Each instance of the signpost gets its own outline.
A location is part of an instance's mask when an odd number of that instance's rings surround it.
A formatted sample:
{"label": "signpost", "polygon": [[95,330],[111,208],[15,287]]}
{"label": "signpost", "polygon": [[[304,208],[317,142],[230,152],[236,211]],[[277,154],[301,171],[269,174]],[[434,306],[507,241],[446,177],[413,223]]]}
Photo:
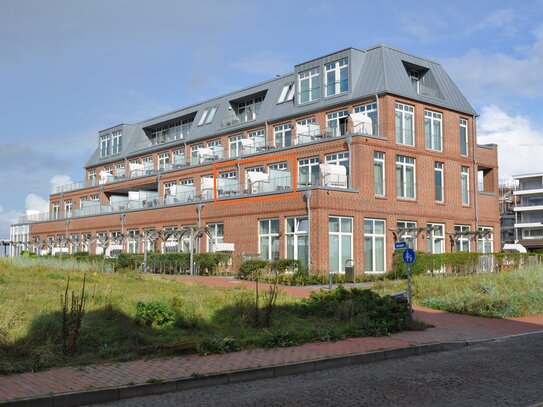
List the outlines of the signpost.
{"label": "signpost", "polygon": [[408,291],[409,313],[409,318],[412,319],[412,315],[413,311],[412,306],[412,298],[411,275],[411,265],[414,261],[416,256],[415,257],[415,253],[412,249],[408,248],[403,251],[402,255],[403,259],[407,266]]}

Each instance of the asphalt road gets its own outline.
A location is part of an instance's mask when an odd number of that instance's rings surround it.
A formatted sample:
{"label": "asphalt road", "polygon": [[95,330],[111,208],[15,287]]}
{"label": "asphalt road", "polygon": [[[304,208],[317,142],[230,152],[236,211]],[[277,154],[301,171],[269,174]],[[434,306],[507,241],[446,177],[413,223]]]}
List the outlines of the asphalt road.
{"label": "asphalt road", "polygon": [[405,358],[291,376],[197,389],[193,390],[131,399],[105,404],[101,406],[300,406],[511,406],[543,405],[543,334],[504,339],[445,352],[432,353]]}

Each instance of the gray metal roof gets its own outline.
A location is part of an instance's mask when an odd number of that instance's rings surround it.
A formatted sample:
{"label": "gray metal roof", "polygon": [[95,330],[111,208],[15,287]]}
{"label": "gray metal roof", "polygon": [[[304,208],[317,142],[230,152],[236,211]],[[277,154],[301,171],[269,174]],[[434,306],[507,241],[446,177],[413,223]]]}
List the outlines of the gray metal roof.
{"label": "gray metal roof", "polygon": [[[212,138],[225,133],[241,132],[248,128],[288,119],[324,109],[332,109],[337,105],[364,99],[376,94],[389,93],[471,115],[476,115],[475,111],[439,63],[382,45],[363,50],[348,48],[295,66],[295,72],[233,92],[130,125],[124,124],[112,127],[99,133],[102,134],[121,129],[123,133],[123,142],[121,154],[100,158],[98,147],[86,165],[87,168],[102,165],[140,154],[145,143],[149,140],[144,129],[195,114],[189,135],[177,144],[189,143]],[[278,104],[278,99],[285,84],[294,82],[298,72],[318,66],[321,70],[321,98],[316,101],[299,106],[295,97],[293,101]],[[223,127],[223,120],[229,113],[230,102],[263,92],[267,93],[255,121]],[[325,63],[336,61],[348,57],[349,69],[349,92],[336,96],[324,98],[324,72],[323,67]],[[406,72],[405,63],[422,68],[431,73],[428,77],[432,85],[437,88],[439,97],[430,97],[416,92]],[[197,126],[205,109],[216,105],[219,106],[212,123]]]}

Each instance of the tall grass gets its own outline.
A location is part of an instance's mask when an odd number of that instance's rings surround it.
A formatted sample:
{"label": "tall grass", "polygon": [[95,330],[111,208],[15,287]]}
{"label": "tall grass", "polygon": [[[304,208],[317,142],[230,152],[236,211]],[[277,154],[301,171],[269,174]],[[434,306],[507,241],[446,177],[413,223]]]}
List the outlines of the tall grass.
{"label": "tall grass", "polygon": [[[414,303],[436,309],[453,312],[479,316],[501,318],[543,315],[543,266],[527,267],[505,272],[461,276],[443,275],[418,275],[413,278],[413,289]],[[382,293],[389,293],[405,289],[406,285],[404,280],[398,281],[386,281],[375,283],[374,289]]]}

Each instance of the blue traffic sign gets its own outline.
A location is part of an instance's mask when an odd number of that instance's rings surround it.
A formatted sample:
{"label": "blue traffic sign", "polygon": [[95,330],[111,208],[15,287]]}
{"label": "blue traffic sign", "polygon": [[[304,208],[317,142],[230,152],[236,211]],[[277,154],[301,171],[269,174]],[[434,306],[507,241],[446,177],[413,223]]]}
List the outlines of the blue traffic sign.
{"label": "blue traffic sign", "polygon": [[394,245],[394,249],[396,250],[403,249],[407,248],[407,242],[403,241],[399,241],[401,242],[395,242]]}
{"label": "blue traffic sign", "polygon": [[406,249],[405,249],[402,255],[404,262],[408,264],[412,264],[414,262],[415,258],[415,253],[412,249],[408,248]]}

